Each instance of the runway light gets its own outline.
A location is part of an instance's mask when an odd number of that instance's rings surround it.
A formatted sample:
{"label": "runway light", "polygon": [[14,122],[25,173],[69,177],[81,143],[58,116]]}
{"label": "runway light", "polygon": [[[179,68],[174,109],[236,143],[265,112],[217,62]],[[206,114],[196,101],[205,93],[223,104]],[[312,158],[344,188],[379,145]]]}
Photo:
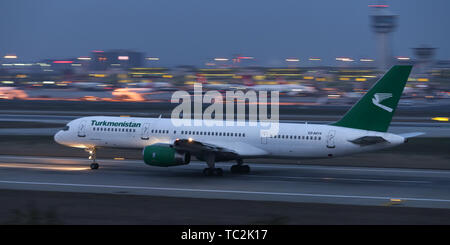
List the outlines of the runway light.
{"label": "runway light", "polygon": [[227,61],[230,59],[224,58],[214,58],[215,61]]}
{"label": "runway light", "polygon": [[435,117],[430,120],[445,122],[448,122],[449,120],[449,118],[447,117]]}
{"label": "runway light", "polygon": [[300,60],[296,58],[288,58],[284,60],[287,62],[299,62]]}
{"label": "runway light", "polygon": [[368,5],[369,7],[376,8],[386,8],[390,6],[388,5]]}
{"label": "runway light", "polygon": [[114,158],[114,160],[125,160],[125,158],[121,157],[118,157]]}
{"label": "runway light", "polygon": [[156,57],[148,57],[145,59],[153,61],[157,61],[160,59]]}
{"label": "runway light", "polygon": [[2,58],[9,59],[17,59],[17,56],[15,55],[6,55]]}
{"label": "runway light", "polygon": [[309,58],[310,61],[321,61],[321,59],[319,58]]}
{"label": "runway light", "polygon": [[410,60],[410,58],[409,57],[405,57],[399,56],[400,57],[395,57],[399,60]]}
{"label": "runway light", "polygon": [[417,78],[416,81],[421,82],[427,82],[430,80],[427,78]]}
{"label": "runway light", "polygon": [[354,60],[350,58],[344,57],[339,57],[335,59],[338,61],[349,62],[353,62]]}
{"label": "runway light", "polygon": [[60,60],[56,61],[53,61],[53,63],[60,64],[69,64],[73,63],[73,61],[69,61]]}
{"label": "runway light", "polygon": [[116,59],[121,60],[129,60],[129,56],[118,56],[118,58]]}
{"label": "runway light", "polygon": [[372,62],[375,60],[371,59],[360,59],[361,62]]}
{"label": "runway light", "polygon": [[390,200],[390,204],[395,204],[393,205],[397,204],[401,204],[402,202],[402,200],[401,199],[391,198]]}

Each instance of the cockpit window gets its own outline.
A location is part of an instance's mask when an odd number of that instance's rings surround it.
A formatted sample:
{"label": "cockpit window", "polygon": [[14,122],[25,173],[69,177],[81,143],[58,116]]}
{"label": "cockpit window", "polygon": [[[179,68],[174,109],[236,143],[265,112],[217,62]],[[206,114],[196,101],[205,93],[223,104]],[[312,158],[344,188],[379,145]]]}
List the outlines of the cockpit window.
{"label": "cockpit window", "polygon": [[69,130],[69,126],[66,126],[61,129],[64,131],[68,131]]}

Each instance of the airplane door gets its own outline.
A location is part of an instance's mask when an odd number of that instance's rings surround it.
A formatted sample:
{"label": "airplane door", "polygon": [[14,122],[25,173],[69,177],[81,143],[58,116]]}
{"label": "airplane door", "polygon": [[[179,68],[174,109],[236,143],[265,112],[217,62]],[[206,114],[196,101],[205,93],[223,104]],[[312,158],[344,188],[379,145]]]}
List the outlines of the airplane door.
{"label": "airplane door", "polygon": [[85,137],[86,135],[86,121],[82,121],[79,125],[78,130],[78,137]]}
{"label": "airplane door", "polygon": [[261,144],[267,144],[268,132],[263,131],[262,135],[261,136]]}
{"label": "airplane door", "polygon": [[330,130],[327,137],[327,148],[335,148],[335,137],[336,131],[334,130]]}
{"label": "airplane door", "polygon": [[150,135],[150,125],[149,123],[145,123],[142,128],[141,135],[141,139],[144,140],[148,140]]}

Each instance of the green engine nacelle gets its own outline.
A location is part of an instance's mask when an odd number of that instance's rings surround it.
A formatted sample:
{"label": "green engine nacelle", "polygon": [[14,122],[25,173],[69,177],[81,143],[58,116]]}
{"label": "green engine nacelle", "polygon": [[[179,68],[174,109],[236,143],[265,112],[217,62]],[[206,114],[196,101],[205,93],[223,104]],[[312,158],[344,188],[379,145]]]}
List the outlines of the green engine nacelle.
{"label": "green engine nacelle", "polygon": [[179,152],[174,149],[167,144],[153,144],[155,145],[146,146],[143,151],[143,158],[145,163],[149,165],[165,167],[182,165],[189,164],[190,160],[190,156],[189,152]]}

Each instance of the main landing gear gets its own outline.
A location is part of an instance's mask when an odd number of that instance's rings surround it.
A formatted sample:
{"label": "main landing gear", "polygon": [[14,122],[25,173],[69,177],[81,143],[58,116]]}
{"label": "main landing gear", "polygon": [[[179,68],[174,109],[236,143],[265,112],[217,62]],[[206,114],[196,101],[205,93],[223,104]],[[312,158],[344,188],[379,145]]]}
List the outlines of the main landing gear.
{"label": "main landing gear", "polygon": [[248,174],[250,171],[250,167],[247,165],[243,165],[243,161],[242,159],[238,159],[236,165],[232,165],[230,171],[231,169],[231,173],[237,173]]}
{"label": "main landing gear", "polygon": [[213,153],[209,153],[206,157],[206,162],[208,166],[208,168],[206,168],[203,170],[203,174],[206,176],[222,176],[223,174],[223,170],[220,168],[215,168],[215,154]]}
{"label": "main landing gear", "polygon": [[85,151],[87,151],[89,154],[89,160],[92,160],[93,161],[90,166],[91,169],[94,170],[98,169],[99,168],[99,164],[96,161],[96,148],[86,148]]}

